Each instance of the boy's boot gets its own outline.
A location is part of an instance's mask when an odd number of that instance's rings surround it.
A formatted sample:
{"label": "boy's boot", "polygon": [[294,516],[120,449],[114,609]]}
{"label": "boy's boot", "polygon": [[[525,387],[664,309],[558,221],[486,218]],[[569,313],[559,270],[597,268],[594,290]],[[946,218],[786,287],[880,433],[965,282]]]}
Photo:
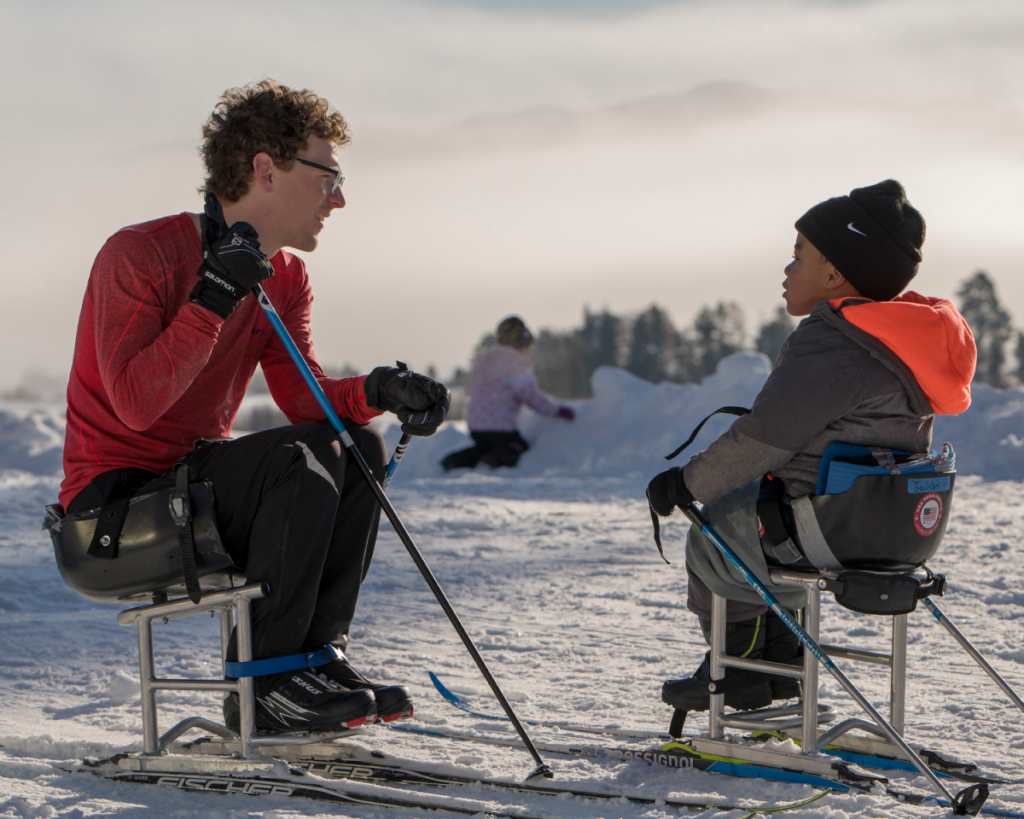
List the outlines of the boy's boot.
{"label": "boy's boot", "polygon": [[[763,653],[763,660],[794,665],[801,665],[803,661],[803,649],[797,637],[772,610],[765,614],[765,643]],[[789,699],[801,696],[799,679],[770,675],[769,679],[773,700]],[[795,618],[796,612],[787,610],[788,615]]]}
{"label": "boy's boot", "polygon": [[[702,663],[691,677],[665,681],[663,685],[662,698],[664,702],[677,708],[673,720],[673,728],[681,729],[685,714],[690,711],[707,711],[710,704],[710,652],[707,652]],[[769,677],[763,674],[730,668],[725,670],[725,678],[717,684],[718,691],[725,693],[725,705],[738,710],[752,710],[769,705],[773,699]],[[765,618],[763,614],[755,619],[726,624],[726,654],[756,660],[762,658],[765,642]],[[707,639],[710,634],[710,623],[701,619],[701,625]]]}
{"label": "boy's boot", "polygon": [[[372,691],[349,691],[309,669],[304,669],[254,678],[256,699],[255,720],[257,731],[267,733],[316,732],[326,733],[338,732],[373,722],[378,709]],[[224,700],[223,709],[226,726],[237,734],[240,730],[240,710],[238,694],[233,692]]]}

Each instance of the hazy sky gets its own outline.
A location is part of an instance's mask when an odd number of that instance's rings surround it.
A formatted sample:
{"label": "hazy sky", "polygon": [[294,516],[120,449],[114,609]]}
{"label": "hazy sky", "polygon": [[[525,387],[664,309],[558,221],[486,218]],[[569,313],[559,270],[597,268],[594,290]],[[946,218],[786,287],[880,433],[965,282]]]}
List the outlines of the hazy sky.
{"label": "hazy sky", "polygon": [[108,235],[127,224],[199,207],[198,130],[223,89],[267,76],[326,95],[350,120],[355,141],[341,154],[350,206],[330,219],[319,250],[307,258],[316,295],[314,337],[320,360],[368,368],[401,357],[418,367],[464,365],[473,344],[503,316],[518,311],[533,327],[576,325],[584,307],[637,310],[657,301],[682,324],[703,304],[735,298],[747,312],[750,330],[776,306],[797,216],[818,201],[891,176],[902,180],[930,226],[918,290],[947,297],[974,268],[989,269],[1016,321],[1024,325],[1024,203],[1024,3],[935,0],[864,2],[781,0],[656,2],[315,0],[226,2],[15,2],[0,3],[4,177],[0,229],[7,257],[0,388],[12,386],[31,368],[64,375],[69,367],[80,301],[92,260]]}

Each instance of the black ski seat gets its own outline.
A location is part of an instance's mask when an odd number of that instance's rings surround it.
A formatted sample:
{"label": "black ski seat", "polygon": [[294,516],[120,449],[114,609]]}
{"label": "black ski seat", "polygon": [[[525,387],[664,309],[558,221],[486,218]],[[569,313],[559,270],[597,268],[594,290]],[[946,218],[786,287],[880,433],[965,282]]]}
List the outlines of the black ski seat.
{"label": "black ski seat", "polygon": [[[106,537],[98,530],[105,515],[117,514],[118,510],[103,506],[67,514],[57,503],[47,507],[43,528],[50,532],[58,569],[67,585],[81,595],[96,602],[120,603],[150,599],[153,595],[174,596],[185,584],[181,544],[170,506],[176,487],[163,477],[146,484],[143,490],[129,498],[120,528],[114,527]],[[191,531],[194,545],[196,572],[201,589],[221,589],[243,584],[245,580],[242,570],[234,566],[223,545],[217,529],[212,488],[208,481],[189,484]]]}
{"label": "black ski seat", "polygon": [[798,570],[834,575],[848,569],[879,573],[910,572],[925,564],[939,549],[949,517],[955,478],[955,456],[951,444],[945,444],[941,453],[915,455],[887,449],[832,442],[823,456],[815,494],[788,502],[780,500],[778,481],[767,483],[757,509],[766,531],[762,544],[770,563]]}

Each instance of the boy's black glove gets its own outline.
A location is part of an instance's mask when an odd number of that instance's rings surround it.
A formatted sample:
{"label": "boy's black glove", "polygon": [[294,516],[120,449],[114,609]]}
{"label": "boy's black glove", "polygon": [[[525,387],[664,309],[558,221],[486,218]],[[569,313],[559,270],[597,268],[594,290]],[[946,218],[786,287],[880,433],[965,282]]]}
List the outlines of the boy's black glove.
{"label": "boy's black glove", "polygon": [[432,435],[444,421],[450,405],[450,391],[441,384],[423,375],[409,371],[404,364],[398,361],[399,367],[377,367],[366,378],[364,386],[368,405],[375,409],[395,413],[402,422],[401,431],[412,435],[423,436]]}
{"label": "boy's black glove", "polygon": [[190,293],[190,299],[225,319],[230,316],[238,302],[256,286],[274,274],[274,269],[264,253],[260,252],[257,232],[250,224],[240,221],[231,226],[226,234],[211,244],[204,254],[204,260],[197,273],[201,280]]}
{"label": "boy's black glove", "polygon": [[661,516],[669,517],[677,506],[681,508],[693,502],[695,498],[685,485],[682,468],[674,467],[655,476],[650,482],[647,489],[647,495],[651,509]]}

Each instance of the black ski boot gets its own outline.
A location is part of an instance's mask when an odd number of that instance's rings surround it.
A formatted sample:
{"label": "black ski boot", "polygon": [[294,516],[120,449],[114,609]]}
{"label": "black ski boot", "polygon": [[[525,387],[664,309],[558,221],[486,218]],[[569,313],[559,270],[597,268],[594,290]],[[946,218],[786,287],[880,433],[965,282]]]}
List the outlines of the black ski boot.
{"label": "black ski boot", "polygon": [[[670,734],[680,736],[686,714],[691,711],[707,711],[710,706],[710,652],[707,652],[699,668],[691,677],[665,681],[663,685],[662,700],[676,709],[672,719]],[[753,710],[771,705],[772,691],[768,675],[730,668],[726,670],[724,679],[716,684],[717,691],[725,694],[725,705],[738,710]],[[764,615],[749,620],[726,624],[726,654],[757,660],[762,658],[765,642]],[[701,619],[706,640],[710,635],[710,624]]]}
{"label": "black ski boot", "polygon": [[[373,693],[365,690],[354,691],[346,689],[310,670],[305,669],[254,678],[256,693],[255,721],[257,731],[265,733],[316,732],[326,733],[343,731],[373,722],[376,718],[377,706]],[[240,730],[240,711],[238,693],[232,693],[224,701],[223,710],[226,726],[237,734]]]}
{"label": "black ski boot", "polygon": [[[797,637],[772,610],[765,614],[765,643],[763,651],[763,660],[794,665],[803,665],[803,649]],[[769,676],[773,700],[783,700],[801,696],[800,682],[796,679],[774,675]],[[788,615],[795,618],[795,612],[787,610]]]}
{"label": "black ski boot", "polygon": [[387,685],[370,682],[354,668],[344,656],[342,660],[335,660],[317,669],[317,672],[347,689],[358,691],[362,690],[371,691],[377,702],[377,721],[382,722],[390,722],[400,719],[412,717],[414,708],[408,688],[402,685]]}

